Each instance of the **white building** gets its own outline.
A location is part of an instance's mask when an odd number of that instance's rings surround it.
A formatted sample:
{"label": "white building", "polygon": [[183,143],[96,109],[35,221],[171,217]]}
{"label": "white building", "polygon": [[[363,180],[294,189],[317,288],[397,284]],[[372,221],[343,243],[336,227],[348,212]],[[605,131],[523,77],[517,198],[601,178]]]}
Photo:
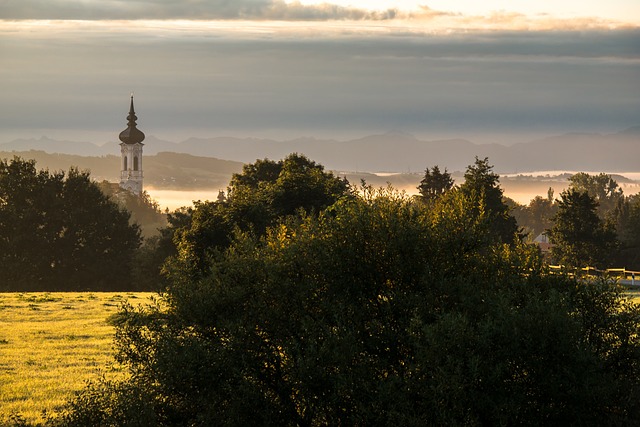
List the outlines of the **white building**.
{"label": "white building", "polygon": [[137,117],[134,110],[133,96],[132,94],[129,114],[127,118],[129,127],[120,133],[119,138],[121,141],[121,170],[120,187],[129,191],[137,195],[141,194],[143,190],[143,177],[142,160],[143,144],[142,142],[145,138],[145,134],[141,131],[137,129],[136,124]]}

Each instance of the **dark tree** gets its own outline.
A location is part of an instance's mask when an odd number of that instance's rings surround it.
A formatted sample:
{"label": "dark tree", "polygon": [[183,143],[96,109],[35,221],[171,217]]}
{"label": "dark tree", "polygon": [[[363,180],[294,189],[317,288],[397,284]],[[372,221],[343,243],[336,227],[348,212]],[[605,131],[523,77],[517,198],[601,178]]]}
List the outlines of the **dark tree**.
{"label": "dark tree", "polygon": [[635,194],[620,202],[614,211],[613,216],[616,221],[616,229],[621,248],[619,256],[617,259],[618,265],[631,270],[640,270],[640,195]]}
{"label": "dark tree", "polygon": [[259,160],[254,164],[244,165],[242,174],[233,174],[229,187],[226,207],[229,211],[234,223],[245,229],[251,228],[260,235],[278,219],[284,216],[296,214],[299,209],[308,213],[320,211],[350,192],[349,183],[324,170],[324,167],[299,154],[294,153],[279,161]]}
{"label": "dark tree", "polygon": [[[165,289],[167,282],[165,264],[168,259],[177,255],[178,253],[176,246],[177,235],[190,228],[192,222],[193,208],[182,207],[166,215],[167,226],[158,229],[158,233],[145,238],[142,245],[136,253],[135,258],[135,264],[133,270],[133,280],[138,290],[148,290],[161,291]],[[196,202],[197,207],[200,202]]]}
{"label": "dark tree", "polygon": [[561,198],[558,202],[558,210],[553,219],[554,223],[548,234],[553,245],[552,256],[555,262],[570,267],[582,268],[589,266],[601,268],[606,268],[615,254],[616,248],[616,235],[612,226],[606,223],[597,215],[598,202],[586,192],[581,192],[571,188],[561,193]]}
{"label": "dark tree", "polygon": [[[465,196],[479,200],[479,204],[485,212],[490,221],[493,235],[497,240],[506,243],[513,243],[518,231],[517,223],[514,217],[510,215],[510,209],[504,201],[502,188],[499,185],[499,175],[493,172],[493,166],[489,164],[488,157],[480,160],[477,156],[474,164],[469,166],[464,175],[465,181],[459,188]],[[476,214],[480,214],[477,208],[473,208]]]}
{"label": "dark tree", "polygon": [[437,165],[429,169],[428,167],[425,171],[424,176],[417,188],[424,201],[432,201],[450,190],[453,186],[454,182],[451,176],[446,169],[442,173]]}
{"label": "dark tree", "polygon": [[225,199],[212,202],[200,202],[195,205],[188,226],[176,230],[174,240],[178,249],[178,254],[174,259],[182,272],[188,264],[196,273],[207,269],[207,255],[216,250],[224,250],[230,243],[235,230],[252,233],[258,236],[263,236],[268,228],[288,216],[293,216],[302,212],[315,215],[341,198],[351,194],[349,183],[324,170],[324,167],[299,154],[291,154],[281,161],[259,160],[253,164],[245,165],[242,173],[233,175]]}
{"label": "dark tree", "polygon": [[63,172],[51,173],[45,170],[36,171],[35,162],[15,158],[11,161],[0,160],[0,264],[3,268],[0,287],[6,290],[102,290],[127,289],[130,285],[131,261],[140,242],[140,233],[138,227],[129,224],[129,214],[107,198],[89,178],[89,174],[72,168],[66,176]]}

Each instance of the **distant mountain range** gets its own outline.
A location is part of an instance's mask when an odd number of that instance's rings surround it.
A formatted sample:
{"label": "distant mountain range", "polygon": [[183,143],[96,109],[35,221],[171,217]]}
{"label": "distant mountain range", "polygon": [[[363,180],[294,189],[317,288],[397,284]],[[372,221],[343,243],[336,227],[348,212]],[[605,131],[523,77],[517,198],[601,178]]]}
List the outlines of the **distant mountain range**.
{"label": "distant mountain range", "polygon": [[[225,137],[193,138],[177,143],[148,136],[145,141],[145,154],[150,156],[168,152],[180,153],[244,163],[254,162],[258,158],[280,159],[293,152],[302,153],[331,170],[339,171],[380,172],[422,172],[427,167],[438,165],[451,171],[462,171],[478,157],[488,157],[496,172],[505,173],[553,170],[600,171],[617,172],[640,171],[640,125],[617,133],[608,134],[580,133],[565,134],[510,146],[494,144],[478,144],[462,139],[425,141],[408,134],[395,132],[343,141],[309,138],[281,141],[266,139]],[[113,162],[117,163],[120,149],[115,141],[100,145],[88,142],[59,141],[43,137],[39,139],[19,139],[0,144],[1,152],[40,150],[45,152],[84,156],[114,156]],[[146,162],[145,170],[151,163]]]}

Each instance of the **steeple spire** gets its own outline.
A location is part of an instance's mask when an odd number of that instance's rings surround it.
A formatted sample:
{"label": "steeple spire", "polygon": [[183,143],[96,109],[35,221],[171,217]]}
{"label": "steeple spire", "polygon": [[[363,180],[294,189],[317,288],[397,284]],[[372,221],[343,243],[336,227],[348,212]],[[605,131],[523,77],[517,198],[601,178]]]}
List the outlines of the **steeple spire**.
{"label": "steeple spire", "polygon": [[137,125],[136,123],[137,117],[135,114],[133,98],[133,92],[131,95],[131,99],[129,115],[127,117],[128,122],[128,126],[125,130],[120,133],[119,138],[123,143],[130,144],[142,143],[145,138],[145,134],[141,131],[137,129]]}

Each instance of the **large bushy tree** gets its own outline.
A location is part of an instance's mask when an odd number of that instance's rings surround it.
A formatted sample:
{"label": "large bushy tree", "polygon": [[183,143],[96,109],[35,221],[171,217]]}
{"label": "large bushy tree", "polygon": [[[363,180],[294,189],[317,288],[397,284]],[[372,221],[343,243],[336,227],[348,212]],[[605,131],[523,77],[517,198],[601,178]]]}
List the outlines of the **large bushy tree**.
{"label": "large bushy tree", "polygon": [[606,219],[624,199],[623,191],[615,180],[610,175],[603,173],[596,175],[592,175],[582,172],[572,175],[569,179],[569,188],[581,192],[586,192],[598,203],[597,212],[601,218]]}
{"label": "large bushy tree", "polygon": [[0,159],[0,264],[2,271],[0,278],[0,290],[39,290],[43,291],[64,290],[103,290],[128,289],[130,277],[130,261],[140,242],[140,233],[137,226],[129,224],[129,214],[107,198],[89,178],[89,174],[72,168],[68,173],[37,170],[34,161],[15,158],[10,161]]}
{"label": "large bushy tree", "polygon": [[276,161],[265,159],[244,166],[242,173],[233,175],[225,198],[221,200],[196,203],[189,215],[189,220],[177,228],[173,227],[173,238],[178,250],[172,264],[181,270],[189,266],[190,270],[196,273],[207,269],[207,255],[216,250],[223,250],[230,244],[234,229],[252,233],[257,236],[263,236],[268,228],[287,216],[294,216],[301,212],[315,215],[341,198],[352,194],[349,183],[330,172],[324,171],[324,167],[299,154],[291,154],[282,160]]}
{"label": "large bushy tree", "polygon": [[125,307],[116,320],[118,358],[130,374],[122,382],[100,382],[77,396],[57,421],[66,426],[201,425],[266,425],[289,426],[348,425],[630,425],[640,421],[640,352],[639,308],[622,300],[615,289],[605,284],[580,284],[565,277],[545,275],[537,250],[517,242],[502,245],[493,238],[493,216],[477,197],[453,190],[434,204],[416,203],[404,196],[364,188],[362,196],[341,199],[316,215],[289,216],[269,227],[263,238],[237,228],[228,249],[208,253],[208,270],[196,278],[181,276],[170,284],[162,304],[147,308]]}

